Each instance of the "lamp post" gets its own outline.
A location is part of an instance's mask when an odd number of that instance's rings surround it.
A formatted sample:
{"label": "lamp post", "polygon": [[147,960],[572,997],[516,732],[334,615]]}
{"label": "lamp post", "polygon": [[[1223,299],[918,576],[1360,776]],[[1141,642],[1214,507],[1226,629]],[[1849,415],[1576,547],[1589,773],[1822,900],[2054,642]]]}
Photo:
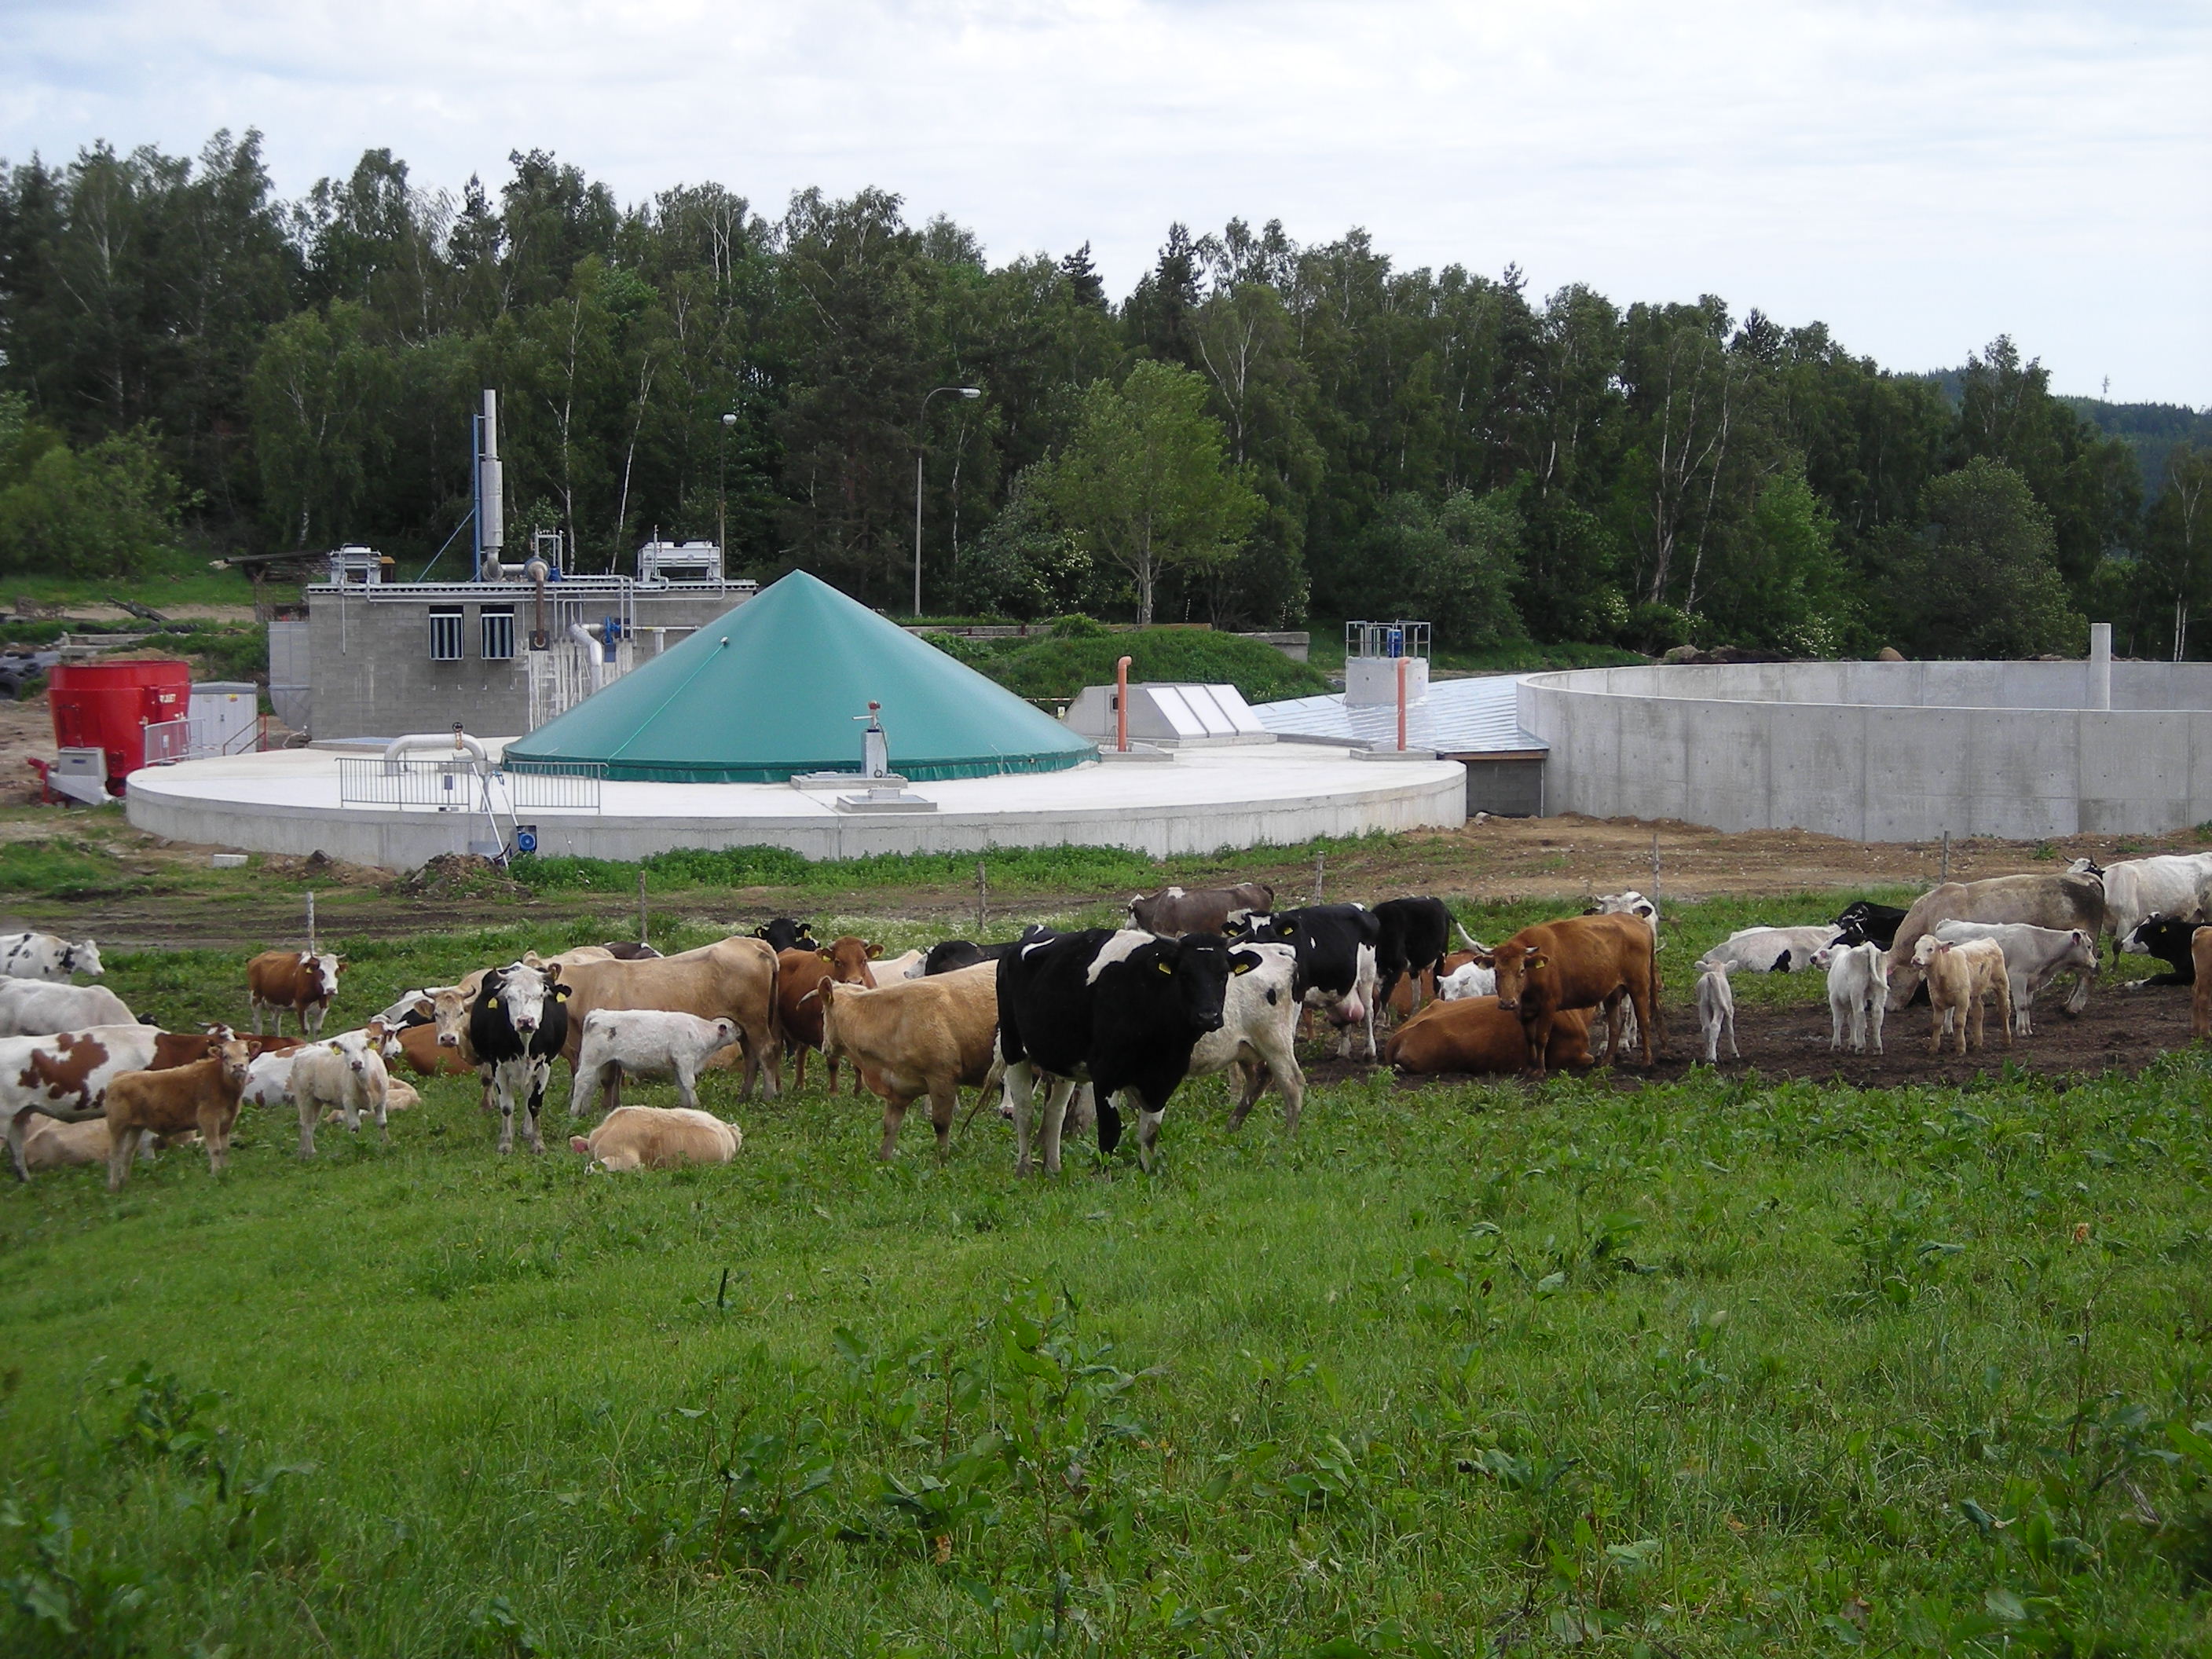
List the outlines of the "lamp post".
{"label": "lamp post", "polygon": [[738,419],[735,412],[726,412],[720,417],[722,439],[718,471],[718,547],[726,574],[727,570],[726,520],[726,465],[727,447],[730,435]]}
{"label": "lamp post", "polygon": [[917,620],[921,613],[923,468],[924,453],[923,434],[928,402],[941,392],[951,392],[969,401],[981,397],[981,389],[969,386],[945,386],[933,388],[923,398],[918,420],[916,446],[913,614]]}

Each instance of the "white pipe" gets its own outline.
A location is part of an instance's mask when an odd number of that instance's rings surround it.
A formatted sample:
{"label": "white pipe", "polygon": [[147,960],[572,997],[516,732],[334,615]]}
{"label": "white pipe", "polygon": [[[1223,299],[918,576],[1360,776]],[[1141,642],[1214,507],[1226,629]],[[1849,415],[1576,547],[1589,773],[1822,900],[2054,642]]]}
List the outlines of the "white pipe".
{"label": "white pipe", "polygon": [[582,623],[571,623],[568,632],[572,639],[589,648],[592,653],[590,659],[595,665],[603,660],[603,642]]}
{"label": "white pipe", "polygon": [[461,732],[405,734],[392,740],[384,752],[384,760],[390,764],[405,753],[415,750],[448,748],[470,753],[482,769],[490,765],[486,750],[478,740]]}
{"label": "white pipe", "polygon": [[2112,663],[2112,625],[2108,623],[2093,623],[2090,626],[2090,650],[2088,664],[2088,694],[2087,706],[2093,710],[2107,710],[2111,709]]}

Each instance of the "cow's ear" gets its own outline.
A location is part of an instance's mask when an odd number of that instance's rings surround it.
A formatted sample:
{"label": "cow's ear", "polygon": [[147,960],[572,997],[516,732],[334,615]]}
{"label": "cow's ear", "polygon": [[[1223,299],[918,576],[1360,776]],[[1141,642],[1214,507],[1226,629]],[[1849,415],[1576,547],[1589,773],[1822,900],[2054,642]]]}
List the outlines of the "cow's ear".
{"label": "cow's ear", "polygon": [[834,958],[831,952],[826,950],[822,950],[816,952],[818,957],[826,963],[834,963]]}
{"label": "cow's ear", "polygon": [[883,954],[883,947],[880,944],[870,943],[865,946],[866,957],[872,960],[880,959]]}
{"label": "cow's ear", "polygon": [[1547,966],[1548,959],[1541,951],[1531,951],[1524,957],[1524,965],[1529,969],[1537,969]]}
{"label": "cow's ear", "polygon": [[1232,954],[1232,975],[1243,975],[1253,971],[1259,964],[1258,960],[1249,953],[1239,952]]}

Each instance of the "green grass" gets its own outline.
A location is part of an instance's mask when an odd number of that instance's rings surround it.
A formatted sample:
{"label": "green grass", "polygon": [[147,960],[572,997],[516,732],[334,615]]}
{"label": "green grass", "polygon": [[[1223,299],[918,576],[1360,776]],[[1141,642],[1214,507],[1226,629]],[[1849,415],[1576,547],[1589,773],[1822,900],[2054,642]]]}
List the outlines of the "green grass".
{"label": "green grass", "polygon": [[1267,644],[1224,633],[1164,629],[1060,637],[1047,632],[1026,637],[975,641],[956,635],[930,635],[932,642],[1026,698],[1039,701],[1074,697],[1086,686],[1113,684],[1118,658],[1131,656],[1130,679],[1235,684],[1250,702],[1262,702],[1328,691],[1327,677],[1309,665],[1297,663]]}
{"label": "green grass", "polygon": [[[301,1168],[279,1117],[252,1112],[224,1178],[180,1147],[110,1200],[94,1171],[62,1171],[0,1197],[0,1652],[37,1653],[773,1654],[2194,1653],[2212,1650],[2212,1289],[2206,1057],[2191,1049],[2130,1079],[1865,1092],[1741,1077],[1629,1091],[1595,1079],[1399,1092],[1382,1079],[1317,1089],[1295,1144],[1263,1112],[1231,1136],[1218,1083],[1177,1097],[1159,1175],[1076,1161],[1061,1181],[1014,1180],[1005,1129],[979,1117],[939,1168],[917,1121],[891,1167],[872,1162],[877,1113],[850,1096],[742,1104],[717,1073],[706,1103],[744,1125],[747,1149],[730,1169],[611,1179],[564,1153],[497,1160],[469,1081],[437,1082],[383,1148],[326,1127],[320,1161]],[[404,987],[589,933],[515,929],[355,945],[340,1015],[353,1018]],[[175,1024],[240,1000],[233,957],[116,952],[107,981],[143,1012]],[[1816,916],[1833,897],[1685,907],[1671,925],[1668,975],[1734,925]],[[1491,939],[1538,905],[1470,908],[1469,924]],[[1793,975],[1738,988],[1816,1001],[1818,982]],[[905,945],[913,925],[817,916]]]}
{"label": "green grass", "polygon": [[[20,596],[42,604],[98,605],[125,598],[163,611],[181,605],[252,605],[254,601],[253,586],[241,571],[211,571],[204,551],[179,548],[157,556],[143,575],[129,580],[72,577],[23,572],[0,578],[0,610],[12,610]],[[271,599],[297,596],[297,586],[270,585],[266,591]]]}

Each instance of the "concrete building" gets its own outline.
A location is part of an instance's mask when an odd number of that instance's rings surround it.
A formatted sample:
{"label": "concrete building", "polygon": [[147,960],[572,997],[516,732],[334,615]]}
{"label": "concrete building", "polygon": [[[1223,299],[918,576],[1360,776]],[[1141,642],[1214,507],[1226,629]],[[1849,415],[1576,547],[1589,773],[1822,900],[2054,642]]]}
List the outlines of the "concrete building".
{"label": "concrete building", "polygon": [[[526,732],[753,597],[755,583],[720,578],[719,559],[678,562],[672,552],[656,579],[571,575],[538,586],[526,579],[451,583],[403,583],[384,580],[375,556],[333,558],[333,580],[307,587],[306,619],[277,621],[270,628],[270,702],[280,719],[320,738],[388,736],[463,725],[473,732]],[[671,580],[709,571],[699,580]]]}

